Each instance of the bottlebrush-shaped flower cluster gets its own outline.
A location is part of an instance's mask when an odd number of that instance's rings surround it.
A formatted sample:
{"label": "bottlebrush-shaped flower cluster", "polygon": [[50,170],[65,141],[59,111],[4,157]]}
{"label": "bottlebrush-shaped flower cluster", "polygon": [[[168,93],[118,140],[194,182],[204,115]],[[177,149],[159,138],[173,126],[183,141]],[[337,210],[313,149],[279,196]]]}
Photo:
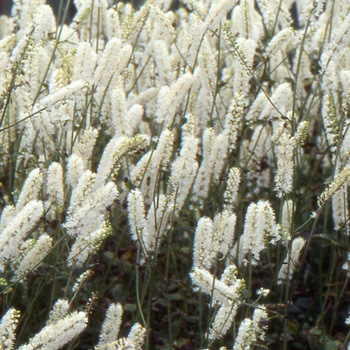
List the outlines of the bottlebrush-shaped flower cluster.
{"label": "bottlebrush-shaped flower cluster", "polygon": [[[45,0],[14,0],[11,16],[0,16],[0,178],[1,182],[0,255],[1,289],[4,308],[0,328],[0,347],[6,349],[58,349],[69,343],[73,345],[86,329],[98,295],[90,292],[84,305],[75,302],[85,284],[94,279],[91,270],[100,257],[116,258],[106,245],[126,238],[136,253],[133,257],[135,300],[134,316],[129,335],[119,335],[123,310],[119,300],[103,297],[109,304],[95,349],[155,349],[157,330],[152,324],[152,286],[154,275],[167,284],[173,270],[181,271],[193,297],[208,316],[192,341],[192,347],[250,349],[256,346],[289,341],[270,328],[277,324],[272,319],[278,317],[283,324],[298,282],[309,278],[302,270],[316,238],[324,238],[336,248],[348,240],[349,228],[348,187],[350,179],[349,144],[350,67],[349,63],[350,5],[349,1],[183,0],[177,5],[169,0],[147,0],[137,10],[127,3],[103,0],[73,1],[77,11],[70,25],[64,23],[65,10],[57,18]],[[20,305],[29,304],[31,279],[51,275],[48,281],[54,285],[45,310],[50,310],[48,321],[36,326],[37,334],[24,331],[28,321]],[[350,272],[350,255],[347,242],[340,258],[344,276]],[[170,247],[185,244],[186,259],[180,262]],[[333,237],[319,233],[321,217]],[[169,346],[176,345],[175,334],[169,325]],[[148,283],[140,287],[141,274],[150,275]],[[112,260],[104,272],[114,271]],[[16,340],[16,325],[20,325],[20,338]],[[167,261],[164,272],[159,261]],[[168,310],[174,307],[168,299]]]}

